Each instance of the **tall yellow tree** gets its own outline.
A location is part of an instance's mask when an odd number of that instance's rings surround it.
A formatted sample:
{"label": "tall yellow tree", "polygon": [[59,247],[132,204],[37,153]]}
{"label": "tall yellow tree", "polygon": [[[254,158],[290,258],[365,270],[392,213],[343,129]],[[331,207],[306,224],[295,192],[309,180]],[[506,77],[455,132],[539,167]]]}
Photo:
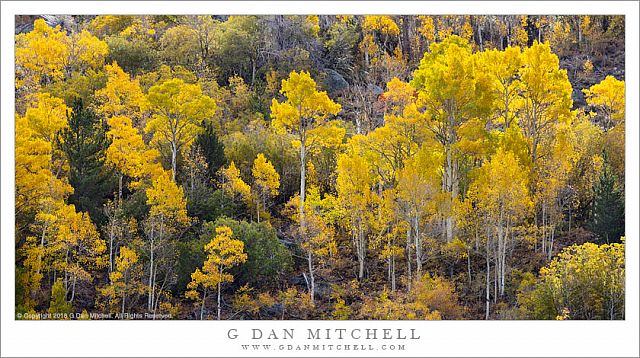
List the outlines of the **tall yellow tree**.
{"label": "tall yellow tree", "polygon": [[223,182],[222,187],[225,191],[235,199],[238,198],[244,202],[245,204],[249,205],[251,201],[251,187],[241,178],[239,169],[236,166],[234,161],[232,161],[227,168],[223,168],[222,171]]}
{"label": "tall yellow tree", "polygon": [[486,299],[485,318],[489,319],[491,264],[492,260],[494,263],[494,304],[499,296],[504,295],[507,264],[509,241],[512,236],[512,231],[526,215],[531,206],[531,202],[528,192],[528,181],[527,172],[518,163],[514,154],[500,148],[479,170],[479,174],[469,190],[469,198],[475,205],[482,218],[486,232],[486,250],[485,254],[486,266]]}
{"label": "tall yellow tree", "polygon": [[139,185],[139,180],[146,176],[152,179],[159,175],[163,170],[159,162],[160,153],[155,149],[149,148],[144,142],[142,136],[136,128],[132,126],[132,122],[130,118],[125,116],[115,116],[108,119],[109,130],[106,135],[112,140],[106,152],[106,162],[112,166],[117,170],[119,179],[118,198],[122,199],[123,181],[123,176],[127,176],[136,180],[130,185],[135,188]]}
{"label": "tall yellow tree", "polygon": [[254,178],[257,193],[256,202],[256,209],[257,221],[260,222],[260,203],[266,211],[266,203],[267,199],[275,196],[278,194],[278,190],[280,186],[280,176],[273,166],[262,153],[259,153],[254,161],[252,169],[252,174]]}
{"label": "tall yellow tree", "polygon": [[522,52],[523,64],[519,72],[521,87],[521,95],[515,105],[518,112],[519,124],[529,143],[529,153],[534,172],[535,172],[538,159],[546,155],[545,150],[550,149],[549,141],[553,141],[556,125],[561,122],[567,123],[571,118],[570,111],[572,104],[571,96],[572,90],[566,71],[559,68],[559,58],[552,52],[548,43],[543,44],[535,42],[532,46]]}
{"label": "tall yellow tree", "polygon": [[[307,157],[308,152],[318,146],[328,146],[340,144],[345,133],[344,129],[333,126],[327,121],[330,115],[336,116],[340,111],[342,107],[330,99],[326,92],[317,91],[316,83],[308,72],[303,71],[299,73],[294,71],[290,73],[288,79],[282,81],[282,88],[280,92],[287,98],[284,102],[279,102],[275,99],[272,100],[271,109],[272,126],[280,132],[289,132],[296,137],[295,146],[299,146],[300,154],[300,202],[304,204],[306,195],[306,175],[308,158]],[[305,218],[304,205],[298,205],[300,227],[304,232]]]}
{"label": "tall yellow tree", "polygon": [[34,298],[39,286],[44,264],[45,248],[54,240],[57,218],[56,213],[64,204],[64,200],[73,190],[65,176],[66,161],[54,144],[57,133],[67,127],[67,113],[69,109],[62,100],[45,93],[38,93],[34,105],[27,109],[24,117],[16,116],[16,168],[15,172],[16,228],[19,233],[30,226],[32,232],[37,233],[38,238],[33,237],[22,243],[23,247],[19,251],[25,255],[24,265],[27,271],[23,278],[28,285],[26,289]]}
{"label": "tall yellow tree", "polygon": [[127,296],[134,295],[139,295],[144,292],[146,288],[141,282],[137,281],[137,269],[139,258],[138,254],[133,250],[128,247],[122,246],[115,263],[115,270],[109,274],[109,285],[99,290],[101,295],[107,298],[109,306],[114,308],[119,307],[120,316],[123,320],[127,302]]}
{"label": "tall yellow tree", "polygon": [[573,118],[571,108],[573,103],[571,98],[572,88],[565,70],[560,69],[558,57],[552,53],[549,43],[542,44],[536,42],[522,52],[523,64],[519,72],[521,85],[520,96],[514,104],[518,114],[518,124],[523,134],[527,147],[529,171],[530,171],[529,186],[530,194],[536,205],[536,225],[542,220],[542,243],[548,251],[552,246],[547,247],[546,242],[548,237],[547,232],[552,233],[558,220],[554,220],[548,215],[556,210],[557,195],[563,184],[559,175],[566,171],[560,165],[567,164],[566,159],[570,158],[567,145],[571,141],[565,141],[564,129],[568,129]]}
{"label": "tall yellow tree", "polygon": [[188,149],[197,135],[202,131],[201,122],[210,119],[215,115],[217,106],[213,99],[203,94],[199,84],[188,84],[180,79],[173,79],[150,88],[147,97],[152,114],[151,120],[147,123],[145,131],[153,136],[152,142],[160,146],[168,145],[171,157],[172,178],[175,182],[178,155],[183,149]]}
{"label": "tall yellow tree", "polygon": [[[358,279],[362,280],[364,276],[368,245],[367,240],[372,219],[371,214],[373,203],[373,194],[371,188],[374,183],[374,178],[369,165],[363,157],[361,152],[356,144],[351,144],[350,153],[342,154],[338,156],[336,169],[337,176],[336,183],[336,189],[338,196],[338,203],[343,213],[342,222],[346,229],[351,232],[351,237],[358,261]],[[357,136],[355,142],[359,139]]]}
{"label": "tall yellow tree", "polygon": [[106,249],[106,244],[100,237],[95,225],[91,221],[88,214],[76,212],[75,205],[62,205],[55,214],[56,219],[55,228],[55,236],[46,249],[47,255],[51,257],[52,271],[62,274],[65,291],[70,294],[69,302],[73,302],[75,297],[77,283],[81,281],[90,283],[93,279],[91,273],[107,266]]}
{"label": "tall yellow tree", "polygon": [[[456,151],[456,144],[460,139],[459,130],[461,126],[473,118],[478,117],[482,118],[490,102],[490,97],[488,93],[488,85],[476,70],[471,49],[467,41],[453,34],[440,43],[435,43],[430,46],[431,51],[425,54],[413,76],[411,83],[418,90],[418,105],[425,108],[429,119],[429,126],[444,149],[445,161],[444,159],[442,188],[452,202],[457,199],[459,190],[459,155]],[[454,216],[451,212],[444,220],[446,242],[452,241],[454,234]]]}
{"label": "tall yellow tree", "polygon": [[[152,186],[146,190],[147,199],[147,203],[150,207],[147,229],[147,234],[150,246],[149,253],[150,256],[149,263],[148,296],[147,309],[155,313],[160,297],[156,294],[157,276],[159,269],[159,265],[164,260],[173,260],[172,256],[171,243],[169,239],[176,226],[188,224],[189,220],[187,213],[183,190],[171,178],[169,172],[164,172],[153,181]],[[155,253],[159,250],[158,255]]]}
{"label": "tall yellow tree", "polygon": [[625,82],[618,80],[612,76],[607,76],[604,80],[599,83],[592,86],[588,89],[583,90],[588,104],[598,109],[603,117],[602,121],[602,125],[605,132],[617,125],[624,122],[625,116]]}
{"label": "tall yellow tree", "polygon": [[247,260],[247,255],[244,251],[244,244],[241,240],[233,239],[233,234],[232,229],[226,226],[222,226],[215,228],[215,235],[209,243],[204,246],[204,249],[207,254],[207,258],[203,265],[202,270],[198,268],[191,276],[192,280],[188,285],[187,297],[198,300],[200,295],[197,291],[198,287],[202,287],[203,291],[200,315],[200,319],[203,319],[206,299],[208,291],[217,287],[217,319],[220,320],[221,316],[221,290],[223,282],[233,282],[234,278],[232,274],[225,271],[244,262]]}

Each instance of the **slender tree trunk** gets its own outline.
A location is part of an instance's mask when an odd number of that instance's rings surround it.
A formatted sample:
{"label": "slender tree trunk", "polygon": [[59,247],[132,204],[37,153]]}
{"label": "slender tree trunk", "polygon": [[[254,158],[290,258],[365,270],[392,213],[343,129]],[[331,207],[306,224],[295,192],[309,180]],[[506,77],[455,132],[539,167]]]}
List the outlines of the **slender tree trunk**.
{"label": "slender tree trunk", "polygon": [[356,246],[359,266],[358,277],[361,281],[364,277],[364,272],[366,253],[366,249],[363,229],[361,219],[358,222],[358,228],[356,240]]}
{"label": "slender tree trunk", "polygon": [[471,285],[472,281],[471,266],[470,253],[468,250],[467,255],[467,265],[468,271],[469,285]]}
{"label": "slender tree trunk", "polygon": [[207,289],[205,288],[203,293],[203,297],[200,312],[200,320],[203,320],[204,309],[205,307],[205,302],[207,293]]}
{"label": "slender tree trunk", "polygon": [[396,288],[396,282],[395,263],[395,255],[392,254],[391,259],[391,278],[392,288],[392,292],[395,292]]}
{"label": "slender tree trunk", "polygon": [[123,184],[123,174],[121,173],[119,173],[118,182],[118,206],[119,208],[122,200]]}
{"label": "slender tree trunk", "polygon": [[152,307],[153,287],[152,288],[153,280],[154,255],[154,225],[152,224],[150,239],[150,259],[148,289],[148,310],[150,311]]}
{"label": "slender tree trunk", "polygon": [[313,269],[312,259],[312,255],[311,250],[308,250],[308,260],[309,280],[310,289],[309,291],[312,304],[316,303],[315,302],[315,281]]}
{"label": "slender tree trunk", "polygon": [[221,318],[221,293],[222,273],[222,269],[220,266],[219,270],[219,274],[220,274],[218,285],[217,302],[217,320],[220,320]]}
{"label": "slender tree trunk", "polygon": [[490,256],[489,241],[489,237],[487,237],[486,248],[486,256],[485,254],[486,262],[486,283],[485,292],[485,319],[487,320],[489,319],[490,309]]}
{"label": "slender tree trunk", "polygon": [[416,255],[416,267],[417,273],[416,277],[419,279],[421,275],[422,268],[421,255],[422,255],[421,248],[421,240],[419,228],[419,220],[417,214],[414,219],[414,223],[415,227],[414,229],[415,237],[414,239],[416,248],[415,247]]}
{"label": "slender tree trunk", "polygon": [[115,233],[114,234],[115,227],[115,223],[112,222],[108,225],[110,226],[109,231],[109,273],[113,272],[113,245]]}
{"label": "slender tree trunk", "polygon": [[73,276],[72,291],[70,302],[73,303],[75,295],[75,289],[77,280],[77,276],[74,272]]}
{"label": "slender tree trunk", "polygon": [[411,289],[412,274],[411,261],[412,254],[411,253],[411,229],[410,225],[407,231],[406,243],[407,263],[407,291],[410,291]]}
{"label": "slender tree trunk", "polygon": [[152,305],[151,309],[152,307],[153,320],[155,320],[155,314],[157,306],[159,300],[159,296],[161,291],[160,290],[156,296],[156,294],[155,285],[156,287],[157,269],[157,263],[156,263],[154,268],[152,284],[152,301],[151,299]]}
{"label": "slender tree trunk", "polygon": [[121,317],[124,317],[125,307],[126,295],[127,283],[126,276],[126,272],[123,274],[125,275],[124,280],[124,286],[122,294],[122,298],[121,313]]}
{"label": "slender tree trunk", "polygon": [[257,222],[260,223],[260,202],[258,198],[256,201],[256,210],[257,218]]}
{"label": "slender tree trunk", "polygon": [[177,146],[175,142],[175,141],[171,143],[172,157],[172,179],[175,183],[176,178],[177,158]]}

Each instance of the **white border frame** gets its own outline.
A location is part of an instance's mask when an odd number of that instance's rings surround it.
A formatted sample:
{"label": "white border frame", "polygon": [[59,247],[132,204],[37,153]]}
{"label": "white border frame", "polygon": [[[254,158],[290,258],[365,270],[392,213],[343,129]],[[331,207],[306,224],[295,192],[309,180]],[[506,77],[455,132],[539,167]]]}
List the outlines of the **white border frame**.
{"label": "white border frame", "polygon": [[[240,349],[240,343],[257,343],[246,339],[228,340],[227,329],[234,328],[244,335],[252,328],[273,329],[294,328],[301,333],[308,328],[416,328],[421,337],[420,341],[406,342],[406,350],[397,354],[412,356],[639,356],[638,301],[639,173],[638,72],[638,2],[587,2],[583,1],[525,2],[496,1],[488,2],[382,2],[360,1],[338,2],[325,1],[247,2],[117,2],[34,1],[30,2],[2,2],[1,137],[1,213],[2,251],[1,308],[1,356],[248,356],[252,352]],[[559,322],[537,321],[467,321],[421,322],[399,321],[234,321],[230,322],[144,321],[115,322],[111,321],[59,322],[14,321],[14,283],[15,279],[14,208],[14,14],[59,14],[63,13],[80,14],[111,13],[156,14],[394,14],[626,14],[626,115],[629,119],[626,123],[626,275],[626,321],[571,321]],[[360,356],[386,356],[390,351],[280,351],[254,352],[259,356],[316,356],[339,355]],[[275,344],[311,343],[305,340],[279,341]]]}

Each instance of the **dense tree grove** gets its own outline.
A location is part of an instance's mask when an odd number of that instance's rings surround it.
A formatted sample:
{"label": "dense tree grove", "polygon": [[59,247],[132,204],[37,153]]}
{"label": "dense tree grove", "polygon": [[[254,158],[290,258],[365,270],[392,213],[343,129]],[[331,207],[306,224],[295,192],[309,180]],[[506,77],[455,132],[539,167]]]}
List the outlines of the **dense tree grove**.
{"label": "dense tree grove", "polygon": [[625,148],[624,16],[118,16],[74,16],[61,28],[36,19],[30,32],[16,34],[15,194],[16,310],[23,312],[77,313],[148,314],[145,318],[219,319],[624,319],[624,230]]}

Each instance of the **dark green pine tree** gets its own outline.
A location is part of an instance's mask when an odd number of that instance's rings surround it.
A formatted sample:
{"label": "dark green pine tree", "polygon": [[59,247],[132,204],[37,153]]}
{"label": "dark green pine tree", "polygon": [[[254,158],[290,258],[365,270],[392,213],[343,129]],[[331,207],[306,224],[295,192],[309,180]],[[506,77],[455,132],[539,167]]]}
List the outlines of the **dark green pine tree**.
{"label": "dark green pine tree", "polygon": [[602,243],[619,242],[621,237],[625,234],[624,196],[617,183],[617,178],[609,166],[608,153],[604,151],[604,158],[603,171],[598,181],[594,186],[594,197],[592,209],[592,219],[590,227],[592,231],[598,235]]}
{"label": "dark green pine tree", "polygon": [[226,164],[226,159],[224,153],[224,147],[223,143],[219,141],[218,137],[212,124],[205,122],[203,122],[204,131],[198,135],[195,141],[195,144],[205,158],[207,165],[207,175],[211,181],[215,181],[217,178],[217,172],[222,166]]}
{"label": "dark green pine tree", "polygon": [[105,165],[105,153],[110,143],[106,135],[106,126],[91,109],[85,107],[81,99],[76,99],[73,103],[71,115],[68,115],[68,127],[61,132],[58,139],[58,145],[65,154],[70,166],[69,181],[75,192],[69,198],[69,203],[76,205],[76,210],[88,212],[93,222],[100,226],[105,220],[103,212],[103,206],[107,198],[114,194],[116,179]]}

